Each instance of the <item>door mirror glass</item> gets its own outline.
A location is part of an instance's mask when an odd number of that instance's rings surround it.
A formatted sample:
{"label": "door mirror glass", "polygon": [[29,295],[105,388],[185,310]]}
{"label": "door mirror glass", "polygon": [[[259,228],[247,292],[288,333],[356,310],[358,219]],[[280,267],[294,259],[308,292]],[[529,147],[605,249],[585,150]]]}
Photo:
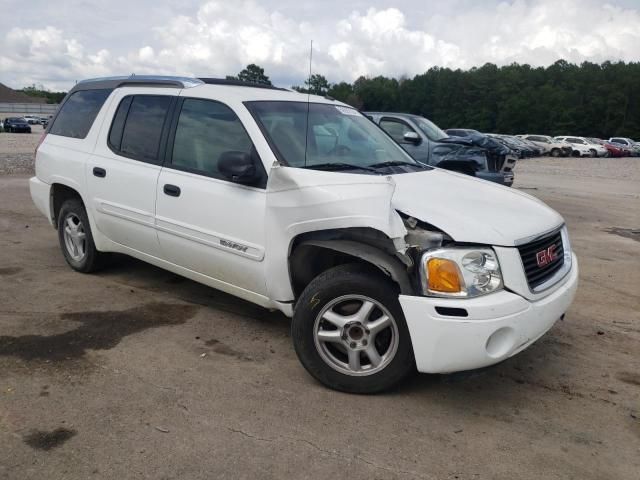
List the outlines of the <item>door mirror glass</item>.
{"label": "door mirror glass", "polygon": [[217,162],[219,172],[231,181],[236,183],[245,184],[252,184],[258,179],[259,175],[253,156],[248,153],[239,151],[226,151],[221,154]]}
{"label": "door mirror glass", "polygon": [[421,140],[419,135],[415,132],[406,132],[403,136],[403,141],[407,143],[411,143],[415,145],[419,144]]}

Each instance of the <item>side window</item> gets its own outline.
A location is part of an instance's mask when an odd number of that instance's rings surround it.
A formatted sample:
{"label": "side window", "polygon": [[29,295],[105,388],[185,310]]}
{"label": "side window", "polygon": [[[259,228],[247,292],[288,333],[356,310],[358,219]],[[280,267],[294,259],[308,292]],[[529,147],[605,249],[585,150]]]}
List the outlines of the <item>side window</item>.
{"label": "side window", "polygon": [[166,117],[172,100],[172,96],[146,95],[126,96],[121,102],[114,117],[109,135],[109,146],[117,153],[124,156],[149,163],[161,163],[159,158],[160,142]]}
{"label": "side window", "polygon": [[396,142],[401,143],[406,143],[404,140],[404,135],[409,132],[416,132],[405,123],[401,121],[389,118],[383,118],[380,122],[380,127],[388,133]]}
{"label": "side window", "polygon": [[57,115],[49,131],[50,134],[73,138],[82,139],[86,137],[98,113],[113,89],[97,89],[95,90],[81,90],[74,93],[65,101]]}
{"label": "side window", "polygon": [[186,98],[183,103],[177,123],[172,155],[171,164],[176,167],[218,178],[225,178],[219,173],[218,162],[224,152],[240,152],[252,155],[253,144],[241,122],[234,112],[228,107],[220,103],[208,100]]}

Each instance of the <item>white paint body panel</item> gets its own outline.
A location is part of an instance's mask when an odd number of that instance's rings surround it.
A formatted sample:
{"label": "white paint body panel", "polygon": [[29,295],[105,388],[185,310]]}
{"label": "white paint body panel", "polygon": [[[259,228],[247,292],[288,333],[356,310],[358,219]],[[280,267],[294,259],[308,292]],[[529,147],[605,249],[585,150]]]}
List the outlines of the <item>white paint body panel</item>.
{"label": "white paint body panel", "polygon": [[[563,225],[563,218],[536,198],[506,187],[443,170],[385,176],[320,171],[280,166],[262,133],[243,103],[247,100],[307,100],[307,96],[291,92],[223,86],[203,85],[186,89],[131,87],[116,89],[103,106],[85,140],[48,135],[37,152],[36,175],[30,182],[31,195],[38,209],[51,221],[50,200],[51,184],[60,183],[76,190],[85,203],[98,250],[124,253],[265,307],[278,309],[291,316],[295,298],[289,275],[289,257],[292,243],[299,234],[332,229],[370,227],[386,235],[400,254],[406,250],[404,239],[407,232],[398,211],[441,229],[455,241],[493,246],[499,258],[507,290],[473,299],[441,299],[402,295],[400,301],[407,320],[419,370],[427,372],[447,372],[485,366],[515,354],[543,334],[568,307],[577,287],[577,261],[565,279],[538,295],[530,292],[515,245]],[[124,158],[113,153],[106,144],[112,117],[123,96],[136,93],[187,96],[221,101],[234,110],[250,135],[269,178],[264,190]],[[463,319],[439,316],[434,307],[445,306],[468,309],[469,316]],[[498,330],[512,332],[494,343],[508,348],[487,347],[488,338]],[[167,196],[162,190],[165,184],[180,186],[180,197]],[[106,169],[105,179],[93,176],[94,166]],[[319,97],[311,97],[314,102],[335,103]]]}
{"label": "white paint body panel", "polygon": [[[418,371],[426,373],[447,373],[485,367],[507,359],[528,347],[550,329],[569,307],[574,297],[578,283],[578,271],[577,260],[574,255],[572,270],[553,293],[537,301],[529,301],[506,290],[473,299],[460,300],[444,299],[400,295],[400,300],[410,333]],[[436,312],[435,306],[465,308],[469,313],[468,318],[444,317]],[[490,338],[495,334],[499,336],[495,345],[488,348]]]}

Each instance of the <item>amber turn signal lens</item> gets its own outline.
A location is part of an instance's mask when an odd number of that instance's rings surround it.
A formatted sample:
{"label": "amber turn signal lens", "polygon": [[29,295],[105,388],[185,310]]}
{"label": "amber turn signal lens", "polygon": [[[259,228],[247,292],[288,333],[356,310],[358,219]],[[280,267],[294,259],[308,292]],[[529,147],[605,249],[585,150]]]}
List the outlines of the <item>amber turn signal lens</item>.
{"label": "amber turn signal lens", "polygon": [[430,258],[427,263],[428,279],[428,289],[435,292],[456,293],[462,291],[459,269],[455,262],[447,259],[439,258]]}

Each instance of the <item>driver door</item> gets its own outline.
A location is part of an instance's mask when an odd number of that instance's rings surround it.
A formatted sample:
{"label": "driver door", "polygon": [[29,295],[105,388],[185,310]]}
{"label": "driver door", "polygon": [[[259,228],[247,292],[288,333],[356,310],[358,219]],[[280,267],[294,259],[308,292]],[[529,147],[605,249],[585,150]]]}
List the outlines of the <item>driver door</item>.
{"label": "driver door", "polygon": [[[429,151],[428,140],[424,139],[422,134],[414,129],[406,122],[397,118],[383,117],[380,121],[379,126],[386,132],[414,159],[424,164],[429,164]],[[404,137],[407,133],[416,133],[421,140],[418,142],[407,141]]]}

